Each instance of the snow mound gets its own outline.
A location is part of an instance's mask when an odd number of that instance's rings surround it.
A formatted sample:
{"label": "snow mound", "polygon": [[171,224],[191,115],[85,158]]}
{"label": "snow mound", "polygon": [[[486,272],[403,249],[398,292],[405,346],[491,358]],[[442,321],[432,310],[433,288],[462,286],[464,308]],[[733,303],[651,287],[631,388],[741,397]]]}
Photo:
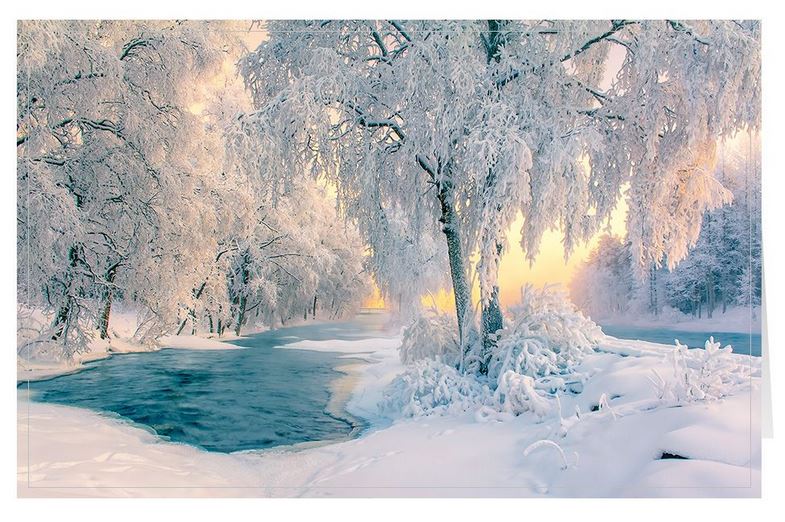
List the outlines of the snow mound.
{"label": "snow mound", "polygon": [[450,414],[472,412],[489,402],[491,397],[491,390],[474,376],[462,374],[453,367],[434,360],[424,359],[413,362],[406,371],[394,379],[384,394],[384,399],[380,407],[382,412],[391,416],[414,417],[435,414]]}

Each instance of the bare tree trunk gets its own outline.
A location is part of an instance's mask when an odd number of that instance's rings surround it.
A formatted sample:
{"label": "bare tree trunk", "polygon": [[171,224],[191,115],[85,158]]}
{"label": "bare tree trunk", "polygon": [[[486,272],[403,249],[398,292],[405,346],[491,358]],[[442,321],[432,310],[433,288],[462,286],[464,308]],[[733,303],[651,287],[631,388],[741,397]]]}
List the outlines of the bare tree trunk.
{"label": "bare tree trunk", "polygon": [[[503,320],[503,316],[499,299],[499,284],[493,286],[490,299],[487,302],[483,301],[481,313],[482,327],[482,341],[483,349],[480,364],[480,374],[487,374],[489,360],[496,343],[495,333],[504,327]],[[501,244],[497,243],[496,248],[500,259],[503,248]],[[498,275],[498,262],[494,268]]]}
{"label": "bare tree trunk", "polygon": [[480,374],[487,374],[489,360],[496,344],[496,333],[504,327],[503,321],[503,317],[499,300],[499,288],[497,284],[493,287],[491,299],[482,305],[482,335],[483,351],[480,366]]}
{"label": "bare tree trunk", "polygon": [[467,276],[462,249],[459,226],[453,200],[453,188],[452,183],[449,179],[445,179],[440,182],[438,197],[441,207],[441,216],[440,220],[443,225],[442,230],[445,235],[448,249],[448,256],[450,267],[450,273],[453,286],[460,342],[463,346],[467,331],[467,324],[465,324],[469,317],[471,307],[470,290],[467,280]]}
{"label": "bare tree trunk", "polygon": [[[481,312],[482,344],[482,350],[479,370],[481,374],[487,374],[489,360],[496,342],[495,333],[503,327],[503,317],[499,299],[499,287],[497,282],[491,290],[491,298],[487,301],[483,300]],[[499,62],[501,57],[501,50],[507,38],[503,30],[505,22],[500,20],[488,20],[488,27],[489,31],[486,42],[486,55],[487,63]],[[495,170],[491,167],[485,182],[485,188],[493,193],[492,189],[496,183],[497,177]],[[497,242],[496,246],[498,258],[494,260],[495,265],[493,269],[498,277],[498,263],[501,257],[503,248],[502,244]],[[496,203],[496,211],[501,212],[501,205]],[[487,293],[481,289],[483,296]],[[490,204],[494,204],[491,200]]]}
{"label": "bare tree trunk", "polygon": [[247,299],[244,295],[239,298],[238,307],[237,322],[235,326],[235,334],[239,337],[241,330],[242,326],[244,325]]}
{"label": "bare tree trunk", "polygon": [[103,293],[103,299],[102,310],[99,322],[99,335],[101,339],[108,339],[108,330],[113,296],[112,287],[115,277],[117,269],[119,265],[115,264],[108,269],[106,276],[107,285]]}
{"label": "bare tree trunk", "polygon": [[79,262],[79,247],[75,245],[69,248],[69,269],[66,274],[64,283],[65,289],[65,300],[58,310],[52,325],[54,332],[51,339],[55,341],[67,336],[70,325],[70,318],[74,304],[71,292],[71,288],[73,276],[72,273]]}
{"label": "bare tree trunk", "polygon": [[68,326],[68,322],[71,310],[71,299],[67,298],[66,302],[60,307],[53,322],[54,332],[52,336],[52,340],[59,340],[63,335],[67,335]]}
{"label": "bare tree trunk", "polygon": [[312,319],[314,320],[316,319],[317,303],[317,294],[314,295],[312,310]]}

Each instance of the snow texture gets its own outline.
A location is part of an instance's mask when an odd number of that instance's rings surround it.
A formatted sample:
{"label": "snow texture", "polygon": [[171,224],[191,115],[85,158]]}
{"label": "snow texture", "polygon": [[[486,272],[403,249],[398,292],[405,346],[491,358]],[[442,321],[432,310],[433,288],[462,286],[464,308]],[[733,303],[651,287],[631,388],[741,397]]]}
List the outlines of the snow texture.
{"label": "snow texture", "polygon": [[[356,440],[323,446],[305,446],[225,455],[205,452],[188,446],[159,441],[151,433],[112,417],[77,409],[31,402],[20,392],[18,425],[19,455],[18,484],[20,495],[163,496],[542,496],[573,497],[676,496],[760,496],[760,420],[759,416],[760,360],[730,353],[721,354],[750,373],[745,385],[730,388],[730,394],[718,400],[675,403],[659,398],[656,387],[646,378],[654,371],[669,376],[671,347],[633,341],[612,340],[584,358],[574,371],[589,375],[580,393],[559,393],[558,408],[543,419],[532,411],[518,415],[488,417],[457,411],[443,415],[387,420],[374,413],[371,428]],[[369,413],[394,376],[403,370],[397,352],[400,337],[379,341],[325,341],[297,347],[344,352],[353,356],[363,352],[370,362],[362,367],[348,409]]]}

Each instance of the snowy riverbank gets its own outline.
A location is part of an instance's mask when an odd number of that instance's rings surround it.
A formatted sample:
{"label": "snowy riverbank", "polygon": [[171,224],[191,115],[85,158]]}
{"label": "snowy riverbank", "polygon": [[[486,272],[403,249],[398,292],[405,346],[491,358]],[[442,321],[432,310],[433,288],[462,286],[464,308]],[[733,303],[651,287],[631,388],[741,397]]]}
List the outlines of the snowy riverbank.
{"label": "snowy riverbank", "polygon": [[760,359],[733,355],[735,361],[750,370],[750,385],[719,401],[687,403],[674,407],[659,400],[651,376],[673,371],[664,354],[673,348],[649,343],[610,340],[581,363],[579,370],[591,375],[581,394],[561,397],[561,416],[542,420],[529,413],[498,422],[472,413],[392,420],[379,413],[377,406],[388,383],[403,369],[397,356],[398,336],[354,341],[301,341],[285,348],[343,352],[347,358],[363,358],[368,364],[353,364],[349,375],[354,386],[345,410],[368,421],[370,428],[360,438],[334,444],[230,454],[210,453],[189,446],[161,441],[148,432],[115,418],[84,410],[27,401],[20,389],[18,421],[19,441],[19,495],[98,496],[535,496],[756,496],[760,494]]}
{"label": "snowy riverbank", "polygon": [[[127,311],[113,314],[109,339],[93,338],[84,351],[76,354],[70,361],[44,353],[17,353],[17,382],[45,380],[58,376],[74,373],[83,370],[88,363],[107,358],[115,354],[120,354],[146,352],[164,349],[213,350],[235,350],[243,348],[229,342],[239,337],[231,335],[225,335],[220,338],[214,335],[168,335],[160,338],[155,346],[147,345],[134,341],[134,333],[138,327],[136,314]],[[25,319],[29,322],[47,323],[38,311]]]}
{"label": "snowy riverbank", "polygon": [[596,320],[598,324],[615,326],[649,328],[658,328],[694,332],[735,333],[745,333],[760,334],[762,330],[761,307],[755,307],[751,309],[747,307],[731,307],[724,314],[718,309],[711,318],[704,317],[699,319],[672,309],[665,310],[660,317],[651,316],[643,317],[638,315],[634,316],[609,317]]}

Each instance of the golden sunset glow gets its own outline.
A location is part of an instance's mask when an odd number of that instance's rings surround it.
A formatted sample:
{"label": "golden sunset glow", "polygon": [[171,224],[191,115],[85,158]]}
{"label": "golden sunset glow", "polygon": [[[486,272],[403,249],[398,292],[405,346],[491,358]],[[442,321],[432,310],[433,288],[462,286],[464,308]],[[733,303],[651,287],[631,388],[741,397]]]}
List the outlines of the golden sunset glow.
{"label": "golden sunset glow", "polygon": [[[519,301],[522,287],[529,283],[538,287],[548,284],[560,284],[566,287],[580,264],[589,254],[606,231],[602,230],[585,243],[576,247],[566,261],[562,242],[563,234],[557,230],[550,230],[543,235],[540,250],[534,262],[530,265],[520,245],[520,232],[524,220],[520,215],[506,233],[509,240],[507,250],[503,256],[499,272],[500,299],[502,306],[508,307]],[[455,310],[453,293],[442,290],[435,294],[429,294],[422,297],[423,306],[435,306],[441,310]],[[626,232],[625,222],[627,211],[626,203],[622,197],[612,215],[610,225],[610,234],[624,236]],[[474,282],[472,296],[473,301],[478,302],[480,297],[479,284]]]}

